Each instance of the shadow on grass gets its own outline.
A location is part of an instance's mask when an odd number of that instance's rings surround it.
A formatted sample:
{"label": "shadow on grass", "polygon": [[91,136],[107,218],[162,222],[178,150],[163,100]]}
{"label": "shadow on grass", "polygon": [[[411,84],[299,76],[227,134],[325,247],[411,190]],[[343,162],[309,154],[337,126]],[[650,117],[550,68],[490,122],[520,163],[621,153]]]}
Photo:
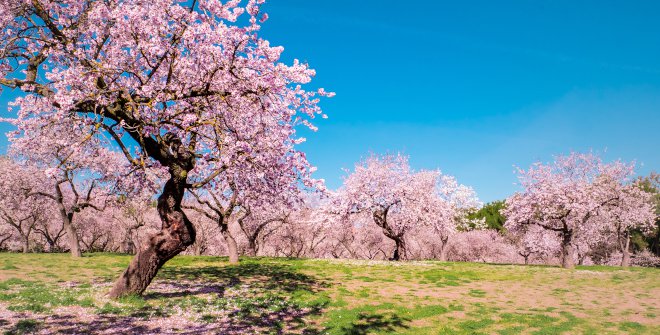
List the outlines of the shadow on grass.
{"label": "shadow on grass", "polygon": [[248,283],[266,290],[274,290],[286,292],[291,292],[299,290],[315,291],[317,289],[328,285],[311,276],[297,272],[289,266],[280,264],[241,263],[237,265],[221,266],[187,267],[167,267],[162,269],[159,273],[157,278],[161,280],[172,280],[176,281],[187,280],[192,281],[227,282],[229,286],[235,286],[244,283]]}
{"label": "shadow on grass", "polygon": [[356,321],[352,322],[350,325],[342,327],[339,333],[345,335],[363,335],[382,332],[386,332],[390,333],[409,328],[407,324],[410,320],[405,318],[400,317],[396,314],[391,312],[386,313],[360,313]]}
{"label": "shadow on grass", "polygon": [[278,264],[243,263],[235,266],[172,266],[163,268],[143,297],[133,297],[126,301],[98,309],[95,313],[76,306],[55,311],[48,316],[22,312],[17,318],[31,318],[38,322],[40,329],[59,334],[92,334],[107,333],[146,334],[180,333],[185,334],[287,334],[292,333],[313,335],[325,333],[317,323],[309,321],[320,316],[329,303],[329,298],[321,292],[328,284],[311,276],[297,272],[294,267]]}

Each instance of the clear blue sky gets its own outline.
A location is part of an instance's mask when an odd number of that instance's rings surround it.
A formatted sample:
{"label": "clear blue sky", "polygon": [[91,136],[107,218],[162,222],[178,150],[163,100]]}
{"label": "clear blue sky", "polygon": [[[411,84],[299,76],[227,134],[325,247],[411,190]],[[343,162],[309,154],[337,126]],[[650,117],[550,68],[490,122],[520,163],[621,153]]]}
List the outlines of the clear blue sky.
{"label": "clear blue sky", "polygon": [[[263,34],[274,45],[284,45],[284,59],[300,58],[318,71],[314,84],[336,92],[338,96],[321,102],[330,119],[316,121],[318,133],[306,134],[308,142],[301,146],[312,163],[318,167],[317,178],[325,178],[330,189],[339,187],[344,171],[370,152],[380,153],[401,151],[411,156],[411,164],[418,169],[436,169],[457,176],[460,182],[473,186],[484,201],[502,199],[516,190],[513,165],[526,167],[536,160],[548,161],[556,154],[593,149],[604,154],[605,159],[637,160],[641,175],[660,168],[660,2],[568,1],[440,1],[272,0],[264,6],[270,17],[264,26]],[[5,92],[0,99],[0,109],[4,110],[9,95]],[[0,152],[6,147],[6,141],[1,139]]]}

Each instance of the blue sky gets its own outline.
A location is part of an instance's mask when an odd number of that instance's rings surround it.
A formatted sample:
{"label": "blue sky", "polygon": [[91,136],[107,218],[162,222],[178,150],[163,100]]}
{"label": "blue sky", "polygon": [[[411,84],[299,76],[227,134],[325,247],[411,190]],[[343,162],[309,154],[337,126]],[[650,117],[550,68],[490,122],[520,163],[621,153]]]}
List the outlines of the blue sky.
{"label": "blue sky", "polygon": [[[549,161],[556,154],[594,149],[608,159],[637,160],[641,175],[660,168],[660,41],[659,2],[569,1],[422,1],[272,0],[264,6],[271,18],[264,24],[263,35],[274,45],[284,45],[286,61],[296,58],[310,63],[318,72],[313,84],[338,93],[336,97],[321,102],[330,119],[316,121],[319,132],[305,135],[309,141],[300,147],[318,168],[317,177],[326,179],[329,188],[339,187],[344,171],[370,152],[380,153],[401,151],[411,156],[411,164],[418,169],[439,169],[474,187],[483,201],[502,199],[516,190],[513,165],[525,167],[537,160]],[[4,110],[9,96],[6,91],[0,98],[0,109]],[[6,141],[1,139],[0,152],[6,147]]]}

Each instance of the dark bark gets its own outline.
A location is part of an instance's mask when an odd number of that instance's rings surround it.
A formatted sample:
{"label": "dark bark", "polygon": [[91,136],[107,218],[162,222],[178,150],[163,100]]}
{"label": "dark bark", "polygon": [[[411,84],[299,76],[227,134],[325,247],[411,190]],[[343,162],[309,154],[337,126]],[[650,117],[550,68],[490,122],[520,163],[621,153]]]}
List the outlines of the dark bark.
{"label": "dark bark", "polygon": [[402,259],[406,259],[407,255],[407,254],[405,242],[402,238],[397,237],[392,239],[395,241],[395,248],[393,252],[393,256],[389,259],[393,261],[398,261]]}
{"label": "dark bark", "polygon": [[388,260],[394,261],[398,261],[403,259],[407,259],[407,255],[406,244],[404,238],[404,231],[396,233],[390,226],[387,220],[387,217],[390,206],[381,210],[373,212],[373,218],[375,223],[380,227],[381,227],[384,235],[395,242],[395,248],[392,257]]}
{"label": "dark bark", "polygon": [[256,241],[257,240],[249,239],[248,240],[248,255],[252,257],[253,257],[257,256],[258,248]]}
{"label": "dark bark", "polygon": [[186,179],[182,175],[181,171],[170,169],[171,176],[165,185],[163,191],[158,200],[158,212],[162,222],[161,230],[150,237],[132,260],[128,267],[115,283],[109,295],[113,298],[134,294],[142,294],[164,263],[181,252],[194,243],[195,239],[195,229],[182,210],[181,205],[186,185]]}

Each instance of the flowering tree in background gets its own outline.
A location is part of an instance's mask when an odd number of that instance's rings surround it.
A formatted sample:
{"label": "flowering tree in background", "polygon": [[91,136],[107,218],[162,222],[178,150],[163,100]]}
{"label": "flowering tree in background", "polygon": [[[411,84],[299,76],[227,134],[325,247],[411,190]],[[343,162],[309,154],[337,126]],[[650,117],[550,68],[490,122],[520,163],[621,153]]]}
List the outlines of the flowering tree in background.
{"label": "flowering tree in background", "polygon": [[519,169],[520,181],[524,191],[515,194],[506,201],[505,215],[507,219],[506,228],[514,231],[525,225],[535,225],[556,233],[560,237],[562,250],[562,266],[571,269],[574,265],[574,245],[576,239],[593,240],[601,233],[603,221],[595,217],[618,203],[625,194],[610,191],[612,183],[624,184],[631,175],[633,170],[632,165],[617,161],[609,164],[603,163],[600,158],[593,154],[573,153],[567,156],[560,156],[551,164],[536,163],[528,170]]}
{"label": "flowering tree in background", "polygon": [[118,251],[124,253],[133,254],[137,252],[136,248],[140,245],[144,235],[151,231],[155,231],[157,227],[155,223],[158,222],[158,215],[155,206],[148,193],[138,194],[128,197],[122,197],[107,211],[109,216],[115,224],[114,230],[115,234],[119,235],[117,239],[119,243],[118,247]]}
{"label": "flowering tree in background", "polygon": [[247,253],[251,256],[256,256],[263,241],[276,231],[279,225],[288,221],[290,215],[293,210],[287,206],[278,206],[278,204],[273,204],[272,206],[252,208],[249,204],[242,206],[243,210],[237,219],[237,223],[247,239]]}
{"label": "flowering tree in background", "polygon": [[536,225],[520,225],[515,227],[516,229],[509,230],[508,235],[516,247],[517,252],[519,256],[523,257],[525,264],[528,264],[532,258],[542,258],[546,259],[555,254],[560,250],[560,245],[558,237],[553,231],[547,230],[540,226]]}
{"label": "flowering tree in background", "polygon": [[[656,217],[652,194],[645,191],[637,183],[626,183],[620,180],[616,180],[605,175],[599,183],[610,195],[610,197],[615,199],[612,203],[601,211],[600,216],[605,232],[610,234],[616,237],[616,242],[622,255],[621,266],[627,268],[630,264],[630,241],[631,235],[634,230],[638,230],[644,233],[650,233],[654,227],[655,223]],[[633,174],[631,165],[629,176]]]}
{"label": "flowering tree in background", "polygon": [[[56,219],[49,219],[47,214],[45,220],[39,222],[35,228],[35,232],[39,235],[45,244],[44,250],[51,252],[59,252],[65,250],[63,243],[64,238],[66,235],[65,228],[62,220]],[[52,213],[56,212],[55,207],[51,205],[46,204],[46,211],[43,213]],[[32,199],[28,200],[32,202]]]}
{"label": "flowering tree in background", "polygon": [[454,235],[459,231],[466,231],[474,229],[481,229],[485,228],[485,223],[484,219],[469,219],[468,214],[478,209],[481,205],[476,194],[472,188],[464,185],[459,184],[453,176],[443,175],[439,175],[439,181],[437,185],[437,193],[436,204],[432,207],[432,226],[434,231],[439,239],[439,250],[438,259],[442,261],[447,261],[448,244],[450,237]]}
{"label": "flowering tree in background", "polygon": [[453,177],[443,175],[438,171],[425,171],[415,172],[410,169],[407,157],[390,155],[381,157],[373,156],[357,164],[353,173],[346,178],[343,187],[335,196],[336,205],[344,215],[344,220],[355,220],[356,215],[369,216],[381,228],[384,235],[396,243],[391,260],[406,259],[406,233],[414,228],[421,227],[431,227],[447,238],[455,230],[456,220],[463,215],[463,211],[476,206],[478,202],[472,189],[458,184]]}
{"label": "flowering tree in background", "polygon": [[655,227],[644,242],[646,242],[651,252],[660,257],[660,173],[652,172],[649,175],[640,177],[636,182],[642,189],[652,195],[652,200],[655,205],[655,210],[656,216],[655,223]]}
{"label": "flowering tree in background", "polygon": [[476,230],[465,231],[457,233],[449,246],[448,259],[454,261],[501,263],[515,263],[516,253],[515,248],[512,244],[508,243],[504,237],[495,230],[491,229],[478,229]]}
{"label": "flowering tree in background", "polygon": [[[192,205],[186,205],[183,207],[195,210],[209,219],[217,225],[227,245],[229,260],[230,264],[237,264],[239,260],[238,247],[235,239],[229,229],[229,222],[238,204],[237,201],[238,192],[230,187],[228,190],[223,190],[217,193],[213,192],[207,192],[205,197],[200,196],[195,191],[191,192],[197,202],[198,206]],[[226,194],[231,194],[227,197],[225,197]]]}
{"label": "flowering tree in background", "polygon": [[0,225],[0,251],[4,251],[9,250],[9,248],[8,243],[13,236],[13,235],[9,226],[7,225]]}
{"label": "flowering tree in background", "polygon": [[102,211],[113,196],[114,181],[118,179],[119,172],[125,165],[118,154],[108,149],[98,138],[90,136],[84,130],[71,123],[43,122],[31,118],[30,122],[12,121],[18,130],[11,133],[9,137],[11,142],[10,153],[26,163],[41,169],[48,178],[46,182],[49,186],[30,193],[30,196],[43,197],[52,201],[57,207],[60,219],[69,241],[69,249],[73,257],[81,257],[79,236],[74,221],[74,215],[87,208]]}
{"label": "flowering tree in background", "polygon": [[346,177],[343,186],[335,196],[336,205],[343,216],[343,220],[354,220],[356,215],[371,217],[374,223],[381,228],[384,235],[395,243],[395,247],[391,257],[392,260],[406,259],[406,250],[405,235],[409,230],[427,219],[433,205],[432,196],[437,175],[433,172],[423,172],[415,173],[409,167],[407,157],[399,155],[389,155],[381,157],[372,156],[357,164],[353,173]]}
{"label": "flowering tree in background", "polygon": [[[29,199],[28,193],[37,189],[43,181],[40,177],[39,171],[21,166],[6,157],[0,157],[0,175],[4,177],[0,179],[0,222],[9,227],[14,231],[20,240],[22,246],[22,250],[25,254],[31,250],[31,236],[42,222],[46,220],[46,211],[47,205],[42,201]],[[8,228],[3,239],[8,239],[11,235]]]}
{"label": "flowering tree in background", "polygon": [[[13,101],[18,110],[17,125],[70,124],[88,137],[100,138],[104,134],[111,138],[131,166],[132,173],[153,169],[166,170],[167,178],[158,200],[157,208],[162,224],[161,230],[150,237],[115,284],[110,295],[114,297],[142,293],[165,262],[184,250],[195,241],[195,228],[181,208],[185,190],[202,188],[232,166],[250,165],[261,171],[265,180],[272,178],[272,158],[277,157],[278,168],[296,172],[308,186],[314,186],[305,156],[293,148],[303,139],[294,139],[296,124],[310,125],[308,119],[320,113],[317,96],[330,94],[322,90],[307,92],[299,86],[310,81],[315,72],[296,60],[290,67],[278,61],[283,48],[270,46],[269,42],[258,37],[261,0],[250,0],[244,8],[236,1],[201,0],[186,2],[170,0],[114,0],[102,1],[0,0],[0,86],[24,91],[26,95]],[[245,12],[249,23],[243,26],[234,24]],[[265,156],[263,150],[279,154]]]}

